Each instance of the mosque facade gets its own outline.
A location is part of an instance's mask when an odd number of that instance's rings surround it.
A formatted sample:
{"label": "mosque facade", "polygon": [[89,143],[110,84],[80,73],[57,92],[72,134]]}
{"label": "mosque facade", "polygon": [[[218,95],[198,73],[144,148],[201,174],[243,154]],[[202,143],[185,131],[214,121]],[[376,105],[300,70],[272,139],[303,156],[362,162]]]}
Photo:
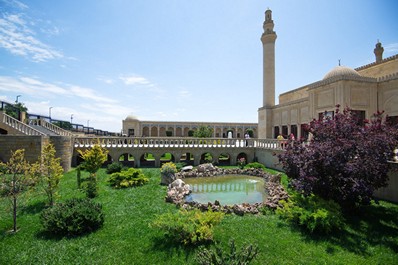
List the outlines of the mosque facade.
{"label": "mosque facade", "polygon": [[275,44],[277,37],[274,27],[271,10],[267,10],[265,14],[264,29],[261,39],[263,46],[263,106],[258,109],[258,138],[275,138],[280,134],[286,137],[292,133],[298,138],[306,136],[305,127],[311,120],[321,118],[325,115],[333,117],[337,105],[351,107],[360,118],[368,119],[378,111],[385,111],[390,122],[398,124],[398,55],[393,56],[383,59],[383,48],[381,42],[377,43],[374,49],[375,59],[373,63],[353,69],[345,66],[337,66],[324,75],[323,79],[279,95],[279,104],[275,105]]}
{"label": "mosque facade", "polygon": [[271,10],[266,10],[263,26],[264,32],[261,37],[263,52],[263,104],[258,110],[258,123],[185,122],[141,121],[130,114],[122,123],[122,134],[126,136],[134,136],[163,137],[167,136],[178,137],[186,137],[191,136],[192,132],[203,125],[213,128],[213,138],[226,138],[232,135],[233,138],[243,138],[247,131],[251,131],[254,138],[266,139],[275,138],[280,134],[286,137],[292,133],[296,138],[306,137],[305,129],[309,122],[324,116],[333,116],[337,105],[344,107],[349,106],[360,118],[369,119],[376,111],[384,111],[392,123],[398,124],[398,54],[387,58],[383,58],[384,49],[379,41],[374,48],[375,62],[354,69],[340,65],[329,71],[322,79],[279,95],[279,104],[275,104],[275,45],[277,37],[274,27]]}

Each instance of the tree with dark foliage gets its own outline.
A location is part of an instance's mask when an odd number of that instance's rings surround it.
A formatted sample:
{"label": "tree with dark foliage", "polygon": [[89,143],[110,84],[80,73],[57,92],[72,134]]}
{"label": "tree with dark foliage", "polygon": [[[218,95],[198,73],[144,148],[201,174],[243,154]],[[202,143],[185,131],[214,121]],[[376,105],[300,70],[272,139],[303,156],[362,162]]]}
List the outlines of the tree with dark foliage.
{"label": "tree with dark foliage", "polygon": [[371,120],[360,121],[352,110],[347,107],[341,112],[337,104],[336,112],[333,118],[330,117],[312,121],[308,128],[311,135],[309,142],[299,141],[289,141],[285,152],[279,156],[279,160],[291,181],[291,186],[305,195],[315,194],[327,200],[331,199],[338,203],[345,209],[350,209],[357,206],[369,204],[373,196],[374,191],[387,185],[388,173],[390,169],[388,161],[394,156],[393,150],[398,147],[398,129],[383,122],[383,112],[376,113]]}

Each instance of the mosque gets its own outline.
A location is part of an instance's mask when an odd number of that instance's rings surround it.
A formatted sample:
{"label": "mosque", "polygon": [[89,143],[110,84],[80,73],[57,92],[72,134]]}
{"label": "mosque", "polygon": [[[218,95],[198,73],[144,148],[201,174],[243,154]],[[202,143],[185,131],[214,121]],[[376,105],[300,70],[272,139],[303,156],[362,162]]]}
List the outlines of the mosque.
{"label": "mosque", "polygon": [[354,69],[340,65],[327,72],[323,79],[279,95],[279,104],[275,105],[275,44],[277,37],[274,27],[271,10],[266,10],[263,26],[264,32],[261,37],[263,49],[263,105],[258,110],[258,123],[234,123],[176,122],[142,121],[131,115],[123,120],[122,133],[127,136],[141,136],[162,137],[166,136],[183,137],[190,136],[190,133],[201,125],[210,126],[213,130],[213,137],[227,137],[231,134],[233,138],[243,138],[247,131],[251,131],[251,136],[259,139],[276,138],[280,133],[285,137],[293,133],[296,138],[306,137],[305,127],[311,120],[320,118],[324,115],[333,116],[337,103],[343,107],[348,106],[361,118],[368,119],[378,110],[384,110],[390,122],[398,125],[398,54],[384,59],[383,54],[384,49],[379,41],[374,49],[375,62]]}
{"label": "mosque", "polygon": [[375,112],[384,110],[390,122],[398,125],[398,55],[393,56],[383,59],[384,49],[379,41],[374,49],[375,62],[354,69],[339,65],[326,73],[323,79],[279,95],[279,104],[275,106],[275,44],[277,37],[274,27],[271,10],[266,10],[265,19],[263,26],[264,32],[261,37],[263,48],[263,105],[258,111],[258,138],[275,138],[280,134],[286,137],[292,133],[298,138],[306,136],[304,128],[311,120],[321,118],[325,115],[332,117],[337,104],[343,107],[347,106],[354,110],[360,118],[369,119]]}

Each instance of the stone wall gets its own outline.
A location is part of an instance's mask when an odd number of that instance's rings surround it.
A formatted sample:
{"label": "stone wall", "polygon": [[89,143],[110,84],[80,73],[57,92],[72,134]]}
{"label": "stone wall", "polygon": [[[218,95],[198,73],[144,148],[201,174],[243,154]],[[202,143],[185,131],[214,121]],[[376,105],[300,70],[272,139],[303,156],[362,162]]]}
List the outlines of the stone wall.
{"label": "stone wall", "polygon": [[11,151],[15,151],[19,149],[25,149],[25,159],[29,162],[36,162],[41,153],[44,143],[48,141],[48,137],[38,136],[28,136],[6,135],[2,135],[0,138],[0,159],[4,162],[9,160],[11,156]]}
{"label": "stone wall", "polygon": [[72,162],[73,146],[73,138],[68,136],[51,136],[50,139],[51,143],[54,145],[56,152],[56,156],[61,158],[61,165],[66,173],[67,172],[71,169]]}
{"label": "stone wall", "polygon": [[33,163],[37,161],[42,152],[44,145],[48,144],[50,141],[53,143],[56,150],[56,156],[61,158],[61,165],[66,173],[68,171],[71,169],[71,163],[73,148],[73,142],[71,137],[57,136],[47,137],[49,136],[30,136],[8,135],[2,135],[0,138],[0,161],[7,162],[11,156],[11,152],[20,149],[25,149],[25,159],[29,162]]}
{"label": "stone wall", "polygon": [[282,153],[284,151],[282,150],[270,150],[266,149],[256,148],[255,153],[255,158],[256,156],[258,162],[264,165],[268,168],[279,170],[280,170],[281,172],[282,168],[278,163],[279,162],[278,159],[277,155]]}

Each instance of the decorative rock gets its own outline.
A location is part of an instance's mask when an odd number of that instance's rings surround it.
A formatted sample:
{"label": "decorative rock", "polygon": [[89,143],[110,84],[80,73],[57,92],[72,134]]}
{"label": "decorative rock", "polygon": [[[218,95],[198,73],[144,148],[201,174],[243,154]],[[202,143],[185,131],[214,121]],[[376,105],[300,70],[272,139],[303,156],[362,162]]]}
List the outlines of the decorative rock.
{"label": "decorative rock", "polygon": [[161,183],[159,184],[164,185],[168,185],[173,182],[176,178],[174,174],[172,173],[168,174],[161,174]]}
{"label": "decorative rock", "polygon": [[187,166],[186,166],[181,169],[181,171],[186,172],[187,171],[191,171],[193,168],[193,166],[191,165]]}

